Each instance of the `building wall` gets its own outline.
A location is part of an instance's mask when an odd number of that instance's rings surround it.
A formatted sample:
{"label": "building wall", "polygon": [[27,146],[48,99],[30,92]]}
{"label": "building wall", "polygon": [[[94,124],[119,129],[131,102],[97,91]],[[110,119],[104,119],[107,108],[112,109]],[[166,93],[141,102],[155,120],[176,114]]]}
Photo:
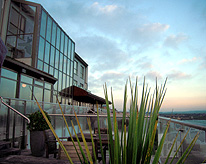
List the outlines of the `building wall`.
{"label": "building wall", "polygon": [[74,85],[76,86],[87,90],[88,88],[88,66],[83,60],[83,62],[76,57],[75,56],[74,63]]}
{"label": "building wall", "polygon": [[[1,37],[5,43],[8,49],[7,56],[24,63],[53,76],[59,80],[54,85],[45,81],[42,79],[37,79],[26,74],[26,72],[20,73],[16,72],[14,67],[13,71],[5,67],[2,70],[0,87],[2,88],[0,94],[1,96],[6,97],[16,98],[33,99],[32,96],[27,96],[23,94],[23,90],[27,92],[31,91],[26,87],[22,87],[24,76],[28,81],[24,83],[28,86],[31,85],[31,88],[37,98],[41,101],[52,102],[56,102],[56,96],[57,94],[60,102],[67,104],[72,102],[72,95],[71,90],[66,90],[70,93],[60,94],[58,93],[63,93],[65,88],[68,88],[73,85],[73,66],[74,60],[75,44],[72,39],[68,36],[56,22],[42,6],[38,4],[26,1],[20,1],[11,0],[7,1],[1,1],[1,6],[5,7],[0,9],[1,16]],[[7,84],[8,80],[12,81],[13,91],[9,96],[7,92],[3,91],[3,86],[8,87]],[[15,74],[14,78],[8,78],[5,72]]]}

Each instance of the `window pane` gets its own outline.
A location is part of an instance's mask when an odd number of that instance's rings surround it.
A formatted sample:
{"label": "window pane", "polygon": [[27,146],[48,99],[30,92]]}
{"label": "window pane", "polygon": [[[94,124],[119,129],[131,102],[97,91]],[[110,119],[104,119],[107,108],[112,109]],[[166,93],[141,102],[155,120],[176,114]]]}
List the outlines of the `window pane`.
{"label": "window pane", "polygon": [[68,50],[67,52],[68,48],[68,38],[65,34],[65,38],[64,51],[64,55],[68,56]]}
{"label": "window pane", "polygon": [[11,71],[6,69],[2,68],[1,72],[1,76],[2,76],[16,80],[17,80],[17,73]]}
{"label": "window pane", "polygon": [[64,36],[65,36],[63,31],[61,31],[61,44],[60,51],[63,52],[64,48]]}
{"label": "window pane", "polygon": [[52,45],[51,47],[50,60],[50,65],[54,67],[54,61],[55,53],[55,49]]}
{"label": "window pane", "polygon": [[31,98],[32,94],[30,89],[29,90],[29,86],[31,88],[33,86],[23,83],[21,83],[20,90],[20,99],[24,99],[31,100]]}
{"label": "window pane", "polygon": [[45,88],[50,89],[51,89],[51,84],[50,84],[46,82],[45,83]]}
{"label": "window pane", "polygon": [[64,54],[60,53],[59,64],[59,70],[62,71],[63,65],[63,55]]}
{"label": "window pane", "polygon": [[62,89],[66,88],[66,74],[63,74],[63,78],[62,81],[63,81],[62,85]]}
{"label": "window pane", "polygon": [[50,102],[51,91],[49,90],[44,90],[44,102]]}
{"label": "window pane", "polygon": [[70,76],[73,77],[73,62],[71,60],[70,65],[71,63],[70,72]]}
{"label": "window pane", "polygon": [[52,24],[52,20],[48,15],[47,24],[47,30],[46,37],[47,41],[49,41],[50,43],[51,35],[51,30]]}
{"label": "window pane", "polygon": [[50,45],[47,41],[46,43],[45,52],[45,56],[44,61],[49,64],[50,52]]}
{"label": "window pane", "polygon": [[34,84],[36,85],[43,86],[43,82],[35,80]]}
{"label": "window pane", "polygon": [[43,70],[43,62],[39,60],[38,59],[37,69],[42,70]]}
{"label": "window pane", "polygon": [[10,80],[2,77],[1,79],[0,88],[0,96],[4,97],[15,98],[16,92],[16,81]]}
{"label": "window pane", "polygon": [[[54,71],[54,77],[58,79],[58,70],[56,68]],[[57,83],[57,82],[56,81],[56,83]]]}
{"label": "window pane", "polygon": [[78,75],[78,62],[76,61],[74,61],[74,74]]}
{"label": "window pane", "polygon": [[55,61],[55,68],[59,69],[58,68],[59,64],[59,52],[60,51],[56,50]]}
{"label": "window pane", "polygon": [[40,37],[39,44],[38,58],[42,60],[43,60],[44,53],[45,41],[42,37]]}
{"label": "window pane", "polygon": [[67,58],[68,57],[64,56],[64,61],[63,68],[63,72],[66,73],[67,67]]}
{"label": "window pane", "polygon": [[71,58],[71,40],[69,38],[68,47],[68,56],[70,60]]}
{"label": "window pane", "polygon": [[54,69],[51,65],[49,68],[49,74],[53,75],[54,71]]}
{"label": "window pane", "polygon": [[62,72],[59,72],[58,85],[58,90],[60,91],[62,88]]}
{"label": "window pane", "polygon": [[72,41],[71,54],[71,60],[74,60],[74,56],[75,46],[73,42]]}
{"label": "window pane", "polygon": [[57,26],[55,22],[53,22],[52,29],[52,42],[51,40],[52,45],[54,45],[55,47],[56,35],[56,30]]}
{"label": "window pane", "polygon": [[61,28],[57,27],[57,33],[56,44],[56,48],[59,49],[60,43],[60,29]]}
{"label": "window pane", "polygon": [[43,95],[43,89],[39,87],[36,87],[35,85],[34,90],[34,94],[38,101],[42,101]]}
{"label": "window pane", "polygon": [[67,75],[71,74],[70,73],[70,61],[71,60],[67,59]]}
{"label": "window pane", "polygon": [[44,37],[45,39],[46,29],[46,25],[47,15],[42,9],[41,23],[40,35]]}
{"label": "window pane", "polygon": [[33,83],[33,79],[27,76],[23,75],[21,75],[21,82],[28,83],[28,84],[32,84]]}
{"label": "window pane", "polygon": [[45,63],[44,64],[44,72],[47,72],[48,74],[49,65]]}
{"label": "window pane", "polygon": [[12,6],[11,12],[10,21],[14,26],[18,27],[18,24],[19,14]]}

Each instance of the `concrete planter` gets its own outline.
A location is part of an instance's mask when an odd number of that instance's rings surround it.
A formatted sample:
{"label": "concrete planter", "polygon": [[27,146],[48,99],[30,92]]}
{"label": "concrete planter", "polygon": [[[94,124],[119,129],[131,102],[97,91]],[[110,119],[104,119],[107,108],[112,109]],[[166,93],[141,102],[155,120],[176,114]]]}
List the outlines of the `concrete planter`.
{"label": "concrete planter", "polygon": [[40,157],[44,155],[45,151],[45,138],[44,131],[30,131],[30,140],[31,152],[33,156]]}

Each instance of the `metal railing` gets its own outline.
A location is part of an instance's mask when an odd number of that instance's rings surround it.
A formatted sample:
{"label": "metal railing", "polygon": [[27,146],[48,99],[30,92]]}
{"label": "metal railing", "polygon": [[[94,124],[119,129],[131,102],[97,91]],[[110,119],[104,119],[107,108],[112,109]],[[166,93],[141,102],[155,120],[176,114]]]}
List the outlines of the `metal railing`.
{"label": "metal railing", "polygon": [[3,103],[3,98],[0,96],[2,104],[3,104],[8,107],[8,108],[12,110],[19,115],[28,121],[28,125],[30,123],[30,119],[15,109],[10,106],[4,102]]}
{"label": "metal railing", "polygon": [[[204,158],[206,159],[206,126],[201,126],[180,121],[179,120],[171,119],[171,123],[166,137],[161,156],[162,158],[166,157],[166,156],[177,133],[179,133],[175,148],[171,155],[173,155],[188,129],[191,129],[180,151],[177,155],[177,158],[182,154],[197,132],[199,132],[200,136],[197,141],[189,157],[193,158],[200,161]],[[22,136],[26,138],[25,141],[28,149],[29,147],[29,137],[30,133],[26,129],[26,123],[22,117],[18,117],[8,110],[4,109],[5,107],[7,108],[8,106],[2,106],[5,105],[1,100],[0,105],[0,140],[9,139],[14,139]],[[77,113],[80,123],[84,132],[88,132],[87,117],[90,117],[93,127],[97,127],[97,116],[93,114],[87,114],[87,111],[91,108],[87,107],[74,106],[62,104],[61,105],[70,129],[73,135],[73,130],[71,126],[71,120],[73,121],[76,131],[79,132],[79,129],[76,122],[75,116],[73,110]],[[51,118],[51,122],[55,130],[59,137],[65,137],[69,136],[68,132],[61,114],[61,111],[58,105],[60,104],[39,102],[43,109],[49,114]],[[23,115],[27,115],[39,110],[39,109],[35,101],[32,101],[16,99],[4,98],[9,106],[16,109]],[[163,133],[165,129],[167,123],[170,119],[165,117],[159,117],[158,122],[158,139],[160,140]],[[103,128],[107,127],[106,117],[107,117],[106,113],[100,113],[100,126]],[[120,113],[117,117],[117,120],[120,126],[122,117]]]}

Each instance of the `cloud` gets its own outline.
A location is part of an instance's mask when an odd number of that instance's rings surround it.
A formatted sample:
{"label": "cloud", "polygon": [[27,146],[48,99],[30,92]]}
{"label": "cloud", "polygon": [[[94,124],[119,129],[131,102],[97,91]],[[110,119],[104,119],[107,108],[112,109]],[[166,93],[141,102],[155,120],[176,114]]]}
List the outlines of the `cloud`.
{"label": "cloud", "polygon": [[180,44],[185,41],[188,40],[188,36],[184,34],[179,34],[175,35],[171,35],[166,38],[164,42],[164,45],[171,48],[177,49]]}
{"label": "cloud", "polygon": [[151,71],[147,73],[146,73],[145,77],[147,77],[145,78],[153,81],[157,78],[158,79],[162,79],[162,78],[161,74],[155,71]]}
{"label": "cloud", "polygon": [[94,2],[91,7],[92,8],[99,10],[99,11],[104,13],[105,14],[111,13],[118,8],[117,5],[108,5],[101,7],[103,6],[99,6],[101,5],[97,2]]}
{"label": "cloud", "polygon": [[167,74],[168,79],[173,80],[182,80],[191,78],[191,75],[185,73],[180,71],[175,70],[171,71],[171,72]]}
{"label": "cloud", "polygon": [[194,57],[190,59],[182,59],[182,60],[178,62],[178,64],[182,64],[195,62],[197,59],[198,58]]}

